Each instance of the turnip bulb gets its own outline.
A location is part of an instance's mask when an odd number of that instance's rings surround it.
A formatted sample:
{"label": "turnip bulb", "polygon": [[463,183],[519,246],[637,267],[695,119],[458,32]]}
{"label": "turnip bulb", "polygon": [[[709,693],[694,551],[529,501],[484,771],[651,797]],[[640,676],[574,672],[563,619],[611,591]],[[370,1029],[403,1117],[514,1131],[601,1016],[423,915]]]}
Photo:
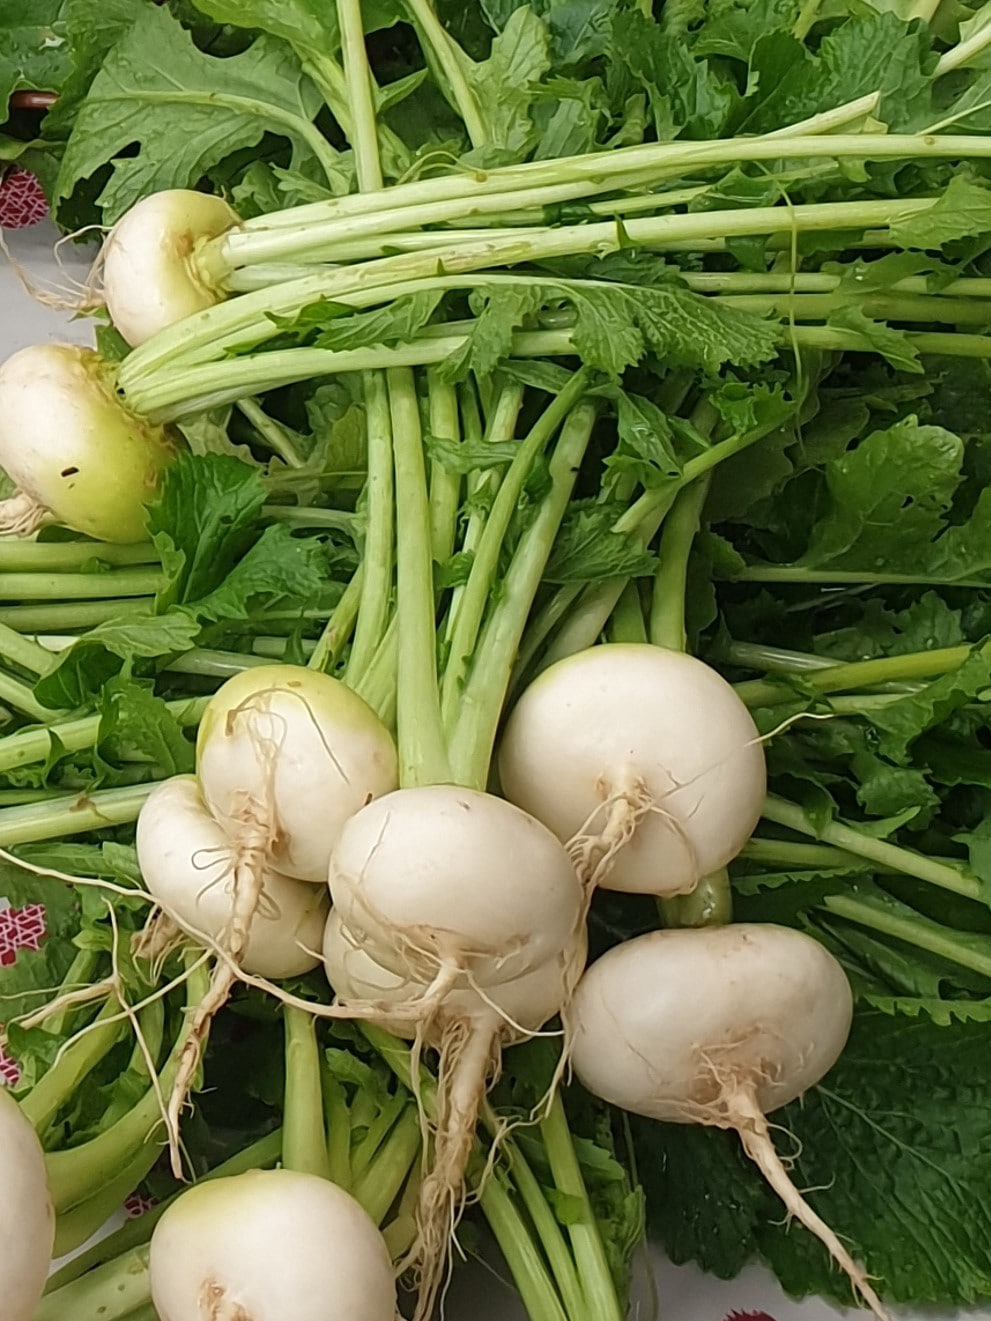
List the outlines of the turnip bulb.
{"label": "turnip bulb", "polygon": [[146,505],[155,495],[162,472],[174,457],[169,432],[128,411],[115,394],[113,367],[92,350],[59,343],[34,345],[16,352],[0,366],[0,465],[17,487],[17,494],[0,504],[0,533],[26,534],[46,523],[56,522],[98,540],[122,543],[140,542],[146,535]]}
{"label": "turnip bulb", "polygon": [[402,789],[372,801],[345,824],[330,860],[330,894],[343,922],[380,966],[412,981],[450,985],[464,973],[481,988],[512,980],[569,950],[584,919],[585,897],[565,848],[537,820],[495,796],[446,784]]}
{"label": "turnip bulb", "polygon": [[723,868],[743,847],[759,819],[767,782],[760,736],[745,706],[718,672],[691,656],[648,644],[600,644],[550,665],[525,691],[507,721],[498,756],[500,783],[507,798],[545,823],[569,848],[589,882],[616,890],[670,896],[691,892],[702,878]]}
{"label": "turnip bulb", "polygon": [[268,864],[288,876],[325,886],[330,854],[347,820],[371,800],[395,790],[398,780],[397,755],[392,735],[371,708],[345,684],[325,674],[302,667],[282,664],[249,668],[226,682],[214,695],[200,724],[197,745],[197,773],[207,805],[234,838],[261,831]]}
{"label": "turnip bulb", "polygon": [[819,1238],[879,1319],[887,1316],[864,1270],[796,1189],[771,1140],[766,1114],[796,1099],[822,1079],[844,1049],[852,1018],[852,993],[840,964],[821,944],[801,932],[780,926],[739,924],[730,926],[653,932],[614,947],[585,972],[571,1001],[572,1062],[578,1078],[591,1093],[625,1110],[667,1123],[694,1123],[736,1130],[747,1153],[794,1217]]}
{"label": "turnip bulb", "polygon": [[55,1232],[55,1214],[50,1200],[43,1150],[34,1130],[14,1099],[0,1085],[0,1276],[3,1321],[30,1321],[41,1298],[50,1268]]}
{"label": "turnip bulb", "polygon": [[183,1193],[166,1211],[154,1229],[150,1250],[150,1280],[152,1300],[160,1321],[394,1321],[397,1312],[394,1273],[385,1242],[372,1220],[351,1196],[331,1182],[310,1174],[279,1169],[244,1173],[199,1184]]}
{"label": "turnip bulb", "polygon": [[213,285],[196,259],[203,245],[241,223],[239,217],[222,198],[192,190],[174,189],[151,194],[134,205],[114,226],[101,253],[104,299],[113,323],[130,346],[135,347],[184,318],[224,300],[225,294]]}

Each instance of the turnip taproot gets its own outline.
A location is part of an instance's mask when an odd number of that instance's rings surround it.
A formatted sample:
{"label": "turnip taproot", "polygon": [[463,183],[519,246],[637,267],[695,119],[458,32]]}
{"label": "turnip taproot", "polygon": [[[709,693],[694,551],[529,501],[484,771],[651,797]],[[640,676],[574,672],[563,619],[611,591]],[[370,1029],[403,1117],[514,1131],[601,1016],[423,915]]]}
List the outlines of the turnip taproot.
{"label": "turnip taproot", "polygon": [[844,1049],[852,1019],[852,994],[842,967],[822,945],[799,931],[772,925],[737,924],[733,926],[651,932],[615,947],[591,966],[580,981],[569,1010],[573,1065],[578,1078],[593,1094],[628,1111],[669,1123],[694,1123],[736,1130],[746,1151],[793,1216],[819,1238],[879,1319],[887,1315],[864,1270],[796,1189],[771,1140],[766,1114],[798,1098],[826,1074]]}
{"label": "turnip taproot", "polygon": [[645,643],[597,645],[551,665],[524,693],[509,717],[499,752],[500,783],[507,798],[541,820],[569,845],[582,871],[593,883],[617,890],[669,896],[690,892],[701,878],[719,870],[738,853],[758,822],[765,791],[765,765],[759,734],[745,706],[717,672],[691,656]]}
{"label": "turnip taproot", "polygon": [[265,833],[267,862],[287,876],[325,886],[330,855],[345,822],[369,801],[395,789],[398,783],[397,755],[392,735],[367,704],[342,682],[318,671],[291,665],[255,666],[228,680],[213,698],[201,722],[197,744],[197,773],[208,808],[235,838],[256,827]]}

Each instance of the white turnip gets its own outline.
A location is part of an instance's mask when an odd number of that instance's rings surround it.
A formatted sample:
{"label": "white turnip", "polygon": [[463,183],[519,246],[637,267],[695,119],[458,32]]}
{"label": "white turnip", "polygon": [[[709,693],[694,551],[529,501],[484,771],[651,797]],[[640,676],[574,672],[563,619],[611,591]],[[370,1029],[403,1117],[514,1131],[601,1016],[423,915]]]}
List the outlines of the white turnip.
{"label": "white turnip", "polygon": [[54,1241],[55,1217],[49,1193],[43,1151],[33,1128],[4,1087],[0,1086],[0,1274],[2,1293],[2,1314],[5,1321],[30,1321],[41,1298],[49,1271]]}
{"label": "white turnip", "polygon": [[384,1240],[368,1215],[350,1195],[329,1181],[310,1174],[282,1169],[250,1172],[193,1186],[165,1211],[152,1236],[149,1262],[152,1300],[160,1321],[394,1321],[397,1312],[394,1274]]}
{"label": "white turnip", "polygon": [[174,456],[168,431],[128,411],[115,395],[113,369],[94,351],[69,344],[39,344],[17,351],[0,366],[0,465],[17,487],[19,493],[0,504],[0,533],[29,533],[47,522],[58,522],[78,532],[108,542],[139,542],[146,536],[145,505],[155,494],[161,473]]}
{"label": "white turnip", "polygon": [[771,1140],[765,1115],[801,1096],[827,1073],[844,1049],[852,1020],[852,994],[842,967],[822,945],[797,930],[775,926],[742,924],[696,930],[667,930],[650,933],[617,946],[591,966],[580,981],[568,1012],[572,1030],[572,1061],[578,1078],[595,1095],[628,1111],[669,1123],[696,1123],[736,1130],[746,1151],[793,1216],[819,1238],[878,1318],[887,1315],[864,1270],[796,1189]]}
{"label": "white turnip", "polygon": [[524,693],[507,721],[497,763],[505,797],[547,824],[570,848],[583,874],[593,883],[617,890],[669,896],[691,892],[701,879],[725,866],[739,851],[757,824],[765,792],[765,762],[758,732],[746,708],[722,677],[701,661],[679,652],[645,644],[603,644],[572,655],[547,668]]}
{"label": "white turnip", "polygon": [[372,709],[345,684],[323,673],[299,666],[274,665],[251,668],[227,681],[215,695],[201,721],[197,744],[197,773],[207,805],[235,838],[257,830],[264,836],[267,863],[286,875],[325,886],[330,855],[345,822],[369,801],[395,789],[398,783],[397,753],[391,734]]}
{"label": "white turnip", "polygon": [[133,347],[188,316],[221,301],[225,295],[213,286],[196,260],[200,247],[241,223],[239,217],[222,198],[191,190],[175,189],[158,192],[139,201],[117,222],[103,246],[102,265],[104,296],[110,317],[123,338]]}

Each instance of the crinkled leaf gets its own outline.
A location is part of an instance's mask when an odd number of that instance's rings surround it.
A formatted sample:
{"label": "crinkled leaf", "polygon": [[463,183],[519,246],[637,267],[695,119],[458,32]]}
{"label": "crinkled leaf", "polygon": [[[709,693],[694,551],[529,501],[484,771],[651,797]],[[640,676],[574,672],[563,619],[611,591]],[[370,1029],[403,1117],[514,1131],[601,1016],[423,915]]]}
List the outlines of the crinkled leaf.
{"label": "crinkled leaf", "polygon": [[476,318],[464,343],[444,360],[439,370],[443,379],[454,382],[464,379],[472,372],[481,377],[488,376],[510,352],[514,333],[544,304],[546,294],[538,284],[520,283],[483,285],[472,297],[472,308]]}
{"label": "crinkled leaf", "polygon": [[868,318],[860,308],[854,305],[848,305],[831,313],[828,319],[828,325],[836,329],[852,332],[862,341],[862,347],[874,351],[898,369],[912,373],[922,374],[924,369],[919,359],[918,351],[906,330],[889,327],[886,323]]}
{"label": "crinkled leaf", "polygon": [[955,174],[943,194],[926,209],[896,218],[889,224],[889,235],[897,243],[911,249],[933,250],[939,249],[956,240],[978,236],[986,236],[991,230],[991,190],[962,174]]}
{"label": "crinkled leaf", "polygon": [[54,667],[36,683],[34,691],[38,699],[54,709],[79,707],[84,704],[109,680],[141,659],[153,659],[182,653],[195,645],[200,629],[199,622],[188,611],[176,608],[161,614],[150,612],[124,615],[95,626],[63,653]]}
{"label": "crinkled leaf", "polygon": [[[150,5],[105,59],[80,109],[64,154],[57,186],[57,198],[68,198],[77,184],[111,162],[113,171],[98,200],[106,220],[112,223],[142,196],[168,188],[193,187],[211,166],[237,149],[256,146],[267,132],[288,138],[303,159],[312,152],[312,121],[320,100],[290,49],[266,35],[245,52],[222,60],[203,53],[165,9]],[[137,154],[121,154],[137,145]]]}
{"label": "crinkled leaf", "polygon": [[637,538],[613,531],[613,525],[623,507],[612,504],[574,501],[563,520],[543,575],[546,582],[557,583],[593,582],[616,577],[648,576],[656,570],[656,557],[645,549]]}
{"label": "crinkled leaf", "polygon": [[267,527],[259,539],[242,557],[218,587],[195,603],[194,609],[200,618],[217,621],[248,618],[249,606],[284,601],[298,605],[312,603],[326,584],[324,551],[316,539],[296,539],[283,523]]}

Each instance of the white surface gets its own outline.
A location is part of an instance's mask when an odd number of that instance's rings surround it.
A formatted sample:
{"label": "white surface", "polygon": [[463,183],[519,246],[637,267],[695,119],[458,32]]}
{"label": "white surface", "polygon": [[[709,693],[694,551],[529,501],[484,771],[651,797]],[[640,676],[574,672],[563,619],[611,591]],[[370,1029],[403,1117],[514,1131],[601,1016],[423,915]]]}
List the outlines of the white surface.
{"label": "white surface", "polygon": [[[689,1266],[674,1268],[654,1249],[649,1249],[649,1265],[656,1279],[657,1315],[664,1321],[723,1321],[730,1312],[762,1311],[777,1321],[834,1321],[866,1314],[840,1311],[815,1298],[798,1304],[786,1298],[770,1275],[758,1267],[749,1268],[733,1281],[717,1281]],[[69,340],[79,343],[92,343],[92,331],[87,321],[75,321],[31,298],[7,261],[0,257],[0,362],[15,350],[43,340]],[[445,1310],[446,1321],[525,1321],[525,1315],[508,1287],[490,1273],[479,1267],[459,1273],[450,1291]],[[52,255],[55,233],[47,224],[4,235],[13,259],[22,265],[27,277],[50,288],[65,283],[65,271],[60,273]],[[94,250],[63,245],[60,251],[65,269],[79,280],[83,279]],[[648,1288],[643,1287],[631,1313],[631,1321],[649,1321],[655,1313]],[[969,1314],[973,1321],[991,1321],[991,1310],[981,1309]],[[937,1321],[946,1314],[928,1312],[924,1321]],[[904,1321],[912,1321],[912,1315],[903,1312]],[[591,1316],[581,1321],[598,1321]]]}

